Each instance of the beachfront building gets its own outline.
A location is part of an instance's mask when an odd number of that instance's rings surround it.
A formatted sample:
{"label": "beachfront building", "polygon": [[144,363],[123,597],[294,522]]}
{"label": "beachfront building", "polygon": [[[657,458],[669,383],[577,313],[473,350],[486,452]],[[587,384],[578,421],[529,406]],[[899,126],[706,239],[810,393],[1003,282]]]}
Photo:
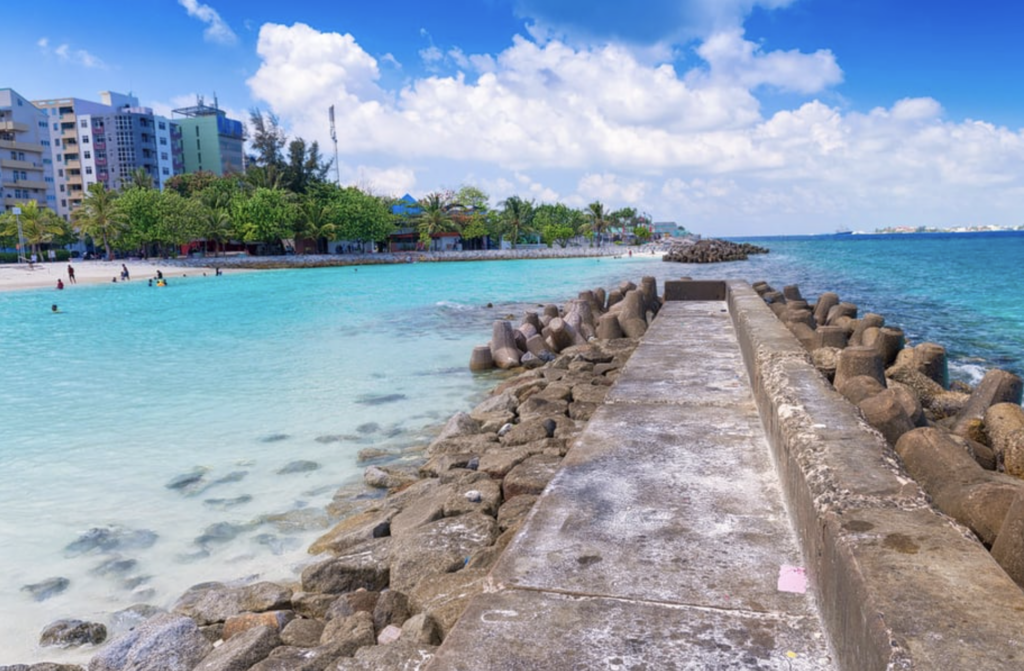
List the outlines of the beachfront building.
{"label": "beachfront building", "polygon": [[91,184],[99,182],[112,190],[121,190],[132,183],[134,173],[141,168],[151,179],[154,188],[162,189],[166,181],[184,170],[181,147],[181,131],[175,122],[153,113],[151,108],[140,106],[137,97],[111,92],[102,92],[100,103],[71,97],[34,101],[36,106],[45,112],[52,147],[56,187],[56,211],[66,219],[81,203]]}
{"label": "beachfront building", "polygon": [[681,226],[672,220],[665,222],[653,222],[652,236],[656,239],[667,237],[685,237],[689,234],[685,227]]}
{"label": "beachfront building", "polygon": [[229,119],[224,111],[218,108],[215,97],[213,106],[206,105],[200,96],[195,106],[173,110],[172,115],[181,116],[174,121],[181,127],[184,171],[188,173],[203,171],[211,172],[218,176],[227,174],[244,172],[243,151],[244,134],[242,122]]}
{"label": "beachfront building", "polygon": [[9,88],[0,88],[0,214],[33,199],[40,206],[56,210],[56,192],[53,173],[50,138],[45,114],[25,98]]}

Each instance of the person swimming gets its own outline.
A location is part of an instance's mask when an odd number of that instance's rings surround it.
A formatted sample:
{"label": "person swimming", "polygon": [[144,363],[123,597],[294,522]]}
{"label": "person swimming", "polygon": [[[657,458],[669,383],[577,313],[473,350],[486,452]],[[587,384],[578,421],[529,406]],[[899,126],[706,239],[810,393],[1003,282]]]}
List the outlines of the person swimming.
{"label": "person swimming", "polygon": [[51,312],[54,313],[59,313],[60,311],[57,304],[52,304],[51,308]]}

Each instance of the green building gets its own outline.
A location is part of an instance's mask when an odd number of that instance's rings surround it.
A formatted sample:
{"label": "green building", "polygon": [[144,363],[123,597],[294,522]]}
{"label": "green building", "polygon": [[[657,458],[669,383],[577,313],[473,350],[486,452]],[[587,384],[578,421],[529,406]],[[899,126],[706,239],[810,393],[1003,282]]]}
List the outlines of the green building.
{"label": "green building", "polygon": [[243,156],[244,135],[242,122],[227,118],[225,112],[217,107],[216,98],[212,106],[205,105],[202,98],[199,98],[196,106],[173,110],[173,115],[183,117],[174,119],[181,129],[184,172],[189,173],[201,171],[208,171],[220,176],[230,173],[242,173],[244,169]]}

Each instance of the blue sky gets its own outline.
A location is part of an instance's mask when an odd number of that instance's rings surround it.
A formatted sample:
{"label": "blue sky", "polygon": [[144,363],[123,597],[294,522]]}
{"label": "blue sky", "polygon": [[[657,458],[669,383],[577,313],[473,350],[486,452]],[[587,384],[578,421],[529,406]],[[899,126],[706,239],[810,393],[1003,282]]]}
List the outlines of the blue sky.
{"label": "blue sky", "polygon": [[326,107],[338,107],[341,181],[381,193],[422,195],[432,190],[476,183],[497,202],[511,194],[581,206],[597,198],[612,207],[630,205],[709,235],[813,233],[894,225],[1024,224],[1024,118],[1019,94],[1024,45],[1017,34],[1024,12],[1018,3],[904,2],[873,0],[653,0],[638,4],[612,0],[478,0],[350,2],[185,0],[109,1],[93,12],[67,0],[58,0],[19,19],[18,30],[0,39],[0,83],[32,99],[71,96],[96,100],[101,90],[136,93],[143,104],[167,113],[204,95],[243,120],[252,106],[277,113],[290,134],[317,140],[331,154]]}

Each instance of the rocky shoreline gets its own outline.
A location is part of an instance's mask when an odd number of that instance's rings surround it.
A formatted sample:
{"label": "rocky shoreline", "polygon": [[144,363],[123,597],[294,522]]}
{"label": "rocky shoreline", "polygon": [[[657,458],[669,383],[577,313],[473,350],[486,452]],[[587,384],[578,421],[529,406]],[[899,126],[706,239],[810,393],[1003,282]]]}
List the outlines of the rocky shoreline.
{"label": "rocky shoreline", "polygon": [[[485,349],[513,373],[471,412],[455,414],[427,448],[419,466],[368,466],[363,481],[384,496],[357,502],[358,508],[310,547],[310,553],[329,557],[305,568],[297,584],[262,582],[247,584],[204,583],[188,589],[167,612],[142,604],[116,614],[116,621],[133,625],[127,632],[107,644],[105,624],[62,619],[44,630],[40,643],[60,647],[101,646],[86,666],[46,663],[0,667],[0,671],[234,670],[268,671],[421,668],[453,626],[471,597],[485,589],[487,574],[517,530],[634,349],[660,305],[654,278],[644,278],[639,287],[627,281],[611,291],[587,290],[561,308],[549,304],[540,312],[527,312],[518,328],[505,321],[494,322],[495,340]],[[546,346],[534,356],[525,343],[542,339]]]}
{"label": "rocky shoreline", "polygon": [[964,527],[965,534],[978,540],[1016,583],[1024,588],[1024,409],[1021,405],[1024,380],[1006,370],[990,369],[976,387],[950,381],[945,347],[928,341],[910,347],[902,330],[886,323],[883,315],[868,313],[858,316],[858,306],[841,301],[837,293],[823,293],[814,304],[804,300],[797,285],[786,286],[780,293],[762,281],[752,286],[807,350],[815,366],[886,440],[910,476],[921,486],[935,507]]}
{"label": "rocky shoreline", "polygon": [[702,264],[746,260],[752,254],[767,254],[771,250],[748,243],[736,243],[729,241],[711,238],[701,239],[689,238],[672,242],[662,259],[667,262],[690,263]]}

